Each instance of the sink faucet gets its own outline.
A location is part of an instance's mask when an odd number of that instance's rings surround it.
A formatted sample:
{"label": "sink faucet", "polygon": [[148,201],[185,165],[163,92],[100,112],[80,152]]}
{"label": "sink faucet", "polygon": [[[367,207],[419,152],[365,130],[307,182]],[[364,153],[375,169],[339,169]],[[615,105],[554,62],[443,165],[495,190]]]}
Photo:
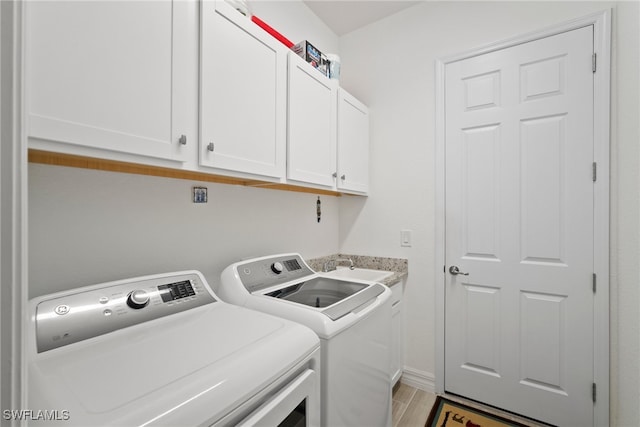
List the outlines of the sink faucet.
{"label": "sink faucet", "polygon": [[350,270],[354,270],[355,269],[353,260],[349,258],[350,259],[339,259],[335,260],[336,265],[340,262],[349,262],[349,268]]}
{"label": "sink faucet", "polygon": [[328,272],[332,270],[335,270],[336,266],[336,261],[332,260],[327,260],[323,265],[323,267],[322,271],[324,272]]}

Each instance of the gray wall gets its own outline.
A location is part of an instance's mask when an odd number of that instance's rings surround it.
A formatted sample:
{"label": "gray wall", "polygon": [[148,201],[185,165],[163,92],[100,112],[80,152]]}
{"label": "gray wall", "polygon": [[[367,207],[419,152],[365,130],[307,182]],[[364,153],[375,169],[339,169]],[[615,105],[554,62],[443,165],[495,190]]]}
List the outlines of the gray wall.
{"label": "gray wall", "polygon": [[[242,258],[282,252],[301,252],[304,257],[315,257],[338,252],[338,201],[336,197],[321,196],[323,216],[319,224],[316,219],[316,195],[308,194],[96,171],[30,164],[29,169],[29,231],[30,297],[76,287],[134,276],[187,269],[200,269],[211,284],[216,283],[223,268]],[[193,185],[208,187],[209,202],[205,204],[192,204],[191,195]]]}

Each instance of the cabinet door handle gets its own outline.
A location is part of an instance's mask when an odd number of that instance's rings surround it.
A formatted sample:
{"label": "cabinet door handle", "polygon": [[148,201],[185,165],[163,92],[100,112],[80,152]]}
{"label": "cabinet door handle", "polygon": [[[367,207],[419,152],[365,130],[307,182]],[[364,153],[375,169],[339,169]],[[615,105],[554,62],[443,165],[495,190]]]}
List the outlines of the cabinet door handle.
{"label": "cabinet door handle", "polygon": [[214,150],[214,144],[215,143],[211,142],[207,145],[207,150],[211,152],[215,151]]}
{"label": "cabinet door handle", "polygon": [[188,144],[187,143],[187,139],[186,135],[182,134],[178,140],[179,144],[184,145]]}
{"label": "cabinet door handle", "polygon": [[332,175],[333,178],[337,178],[337,172],[334,172]]}
{"label": "cabinet door handle", "polygon": [[344,173],[341,177],[341,180],[345,180],[346,179],[346,175]]}

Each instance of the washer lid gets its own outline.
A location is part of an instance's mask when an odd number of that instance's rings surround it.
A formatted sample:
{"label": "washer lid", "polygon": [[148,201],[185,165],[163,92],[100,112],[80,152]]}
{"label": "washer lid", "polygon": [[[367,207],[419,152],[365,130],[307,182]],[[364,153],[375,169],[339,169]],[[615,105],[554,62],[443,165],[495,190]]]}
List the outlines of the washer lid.
{"label": "washer lid", "polygon": [[35,410],[69,410],[71,424],[84,425],[145,424],[150,422],[162,424],[179,420],[181,424],[211,423],[225,415],[307,356],[318,346],[319,340],[311,330],[278,318],[218,302],[206,306],[35,355],[29,366],[29,407]]}
{"label": "washer lid", "polygon": [[327,308],[320,312],[333,320],[337,320],[362,305],[372,300],[379,295],[383,293],[385,288],[379,284],[372,284],[358,283],[323,277],[315,277],[306,281],[270,292],[264,295],[318,308]]}

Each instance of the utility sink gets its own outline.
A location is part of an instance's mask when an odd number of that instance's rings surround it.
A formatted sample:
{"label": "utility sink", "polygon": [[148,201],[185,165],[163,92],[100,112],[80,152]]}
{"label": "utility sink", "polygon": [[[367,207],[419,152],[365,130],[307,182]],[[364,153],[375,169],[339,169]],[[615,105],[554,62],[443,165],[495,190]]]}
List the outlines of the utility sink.
{"label": "utility sink", "polygon": [[364,280],[368,281],[379,282],[393,275],[395,272],[361,268],[356,268],[352,270],[350,268],[339,266],[337,269],[323,274],[329,277],[333,277],[338,279],[353,280]]}

